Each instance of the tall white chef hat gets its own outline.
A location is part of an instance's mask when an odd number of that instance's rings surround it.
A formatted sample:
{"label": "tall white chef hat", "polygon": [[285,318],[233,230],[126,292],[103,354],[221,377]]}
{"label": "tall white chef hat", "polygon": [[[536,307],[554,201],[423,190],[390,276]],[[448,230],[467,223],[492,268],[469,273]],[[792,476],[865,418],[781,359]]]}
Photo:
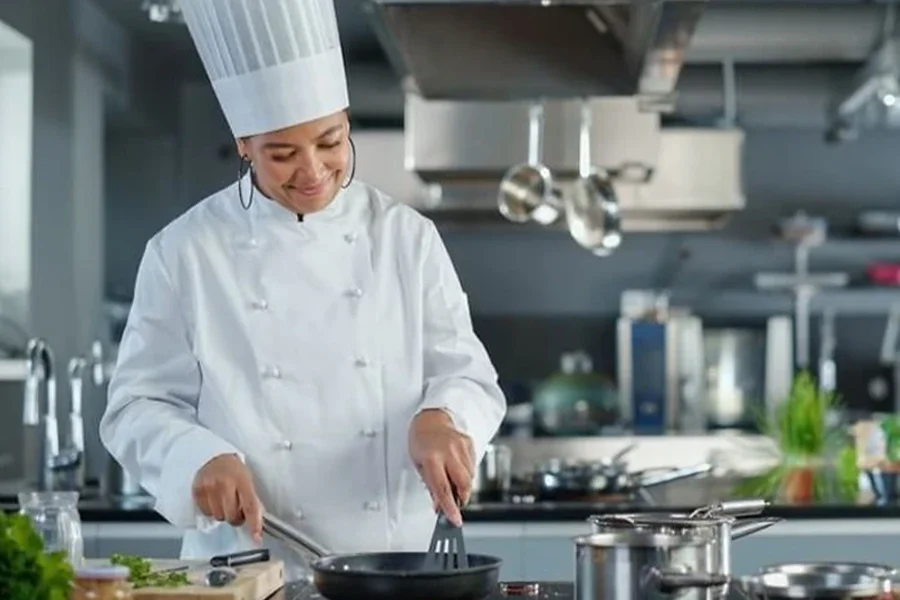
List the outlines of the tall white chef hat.
{"label": "tall white chef hat", "polygon": [[333,0],[181,0],[181,8],[187,25],[226,118],[236,138],[274,131],[336,113],[348,106],[347,84]]}

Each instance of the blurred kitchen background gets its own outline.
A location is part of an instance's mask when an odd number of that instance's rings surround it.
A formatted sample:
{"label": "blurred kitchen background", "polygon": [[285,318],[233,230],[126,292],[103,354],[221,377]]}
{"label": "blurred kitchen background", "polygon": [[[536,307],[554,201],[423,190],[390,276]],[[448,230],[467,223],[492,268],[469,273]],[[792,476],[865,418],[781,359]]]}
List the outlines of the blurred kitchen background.
{"label": "blurred kitchen background", "polygon": [[[495,362],[511,405],[502,433],[519,451],[549,438],[562,438],[571,450],[605,437],[674,435],[693,440],[755,434],[756,415],[786,394],[796,369],[808,367],[826,389],[836,389],[853,414],[895,413],[897,405],[894,305],[900,306],[900,55],[892,4],[860,0],[664,2],[640,8],[631,2],[541,7],[537,2],[513,8],[490,2],[411,6],[336,0],[349,80],[358,177],[421,209],[438,222],[469,298],[475,326]],[[70,359],[80,356],[88,477],[101,478],[107,458],[95,433],[144,244],[156,231],[190,206],[236,179],[234,143],[173,0],[0,0],[0,358],[0,480],[30,476],[23,408],[26,345],[34,336],[46,339],[53,352],[60,415],[71,409]],[[603,257],[577,243],[566,224],[513,223],[498,211],[497,191],[506,169],[528,159],[530,100],[544,96],[543,161],[569,186],[578,172],[579,99],[590,95],[592,163],[611,174],[621,216],[621,244]],[[704,461],[716,441],[695,454]]]}

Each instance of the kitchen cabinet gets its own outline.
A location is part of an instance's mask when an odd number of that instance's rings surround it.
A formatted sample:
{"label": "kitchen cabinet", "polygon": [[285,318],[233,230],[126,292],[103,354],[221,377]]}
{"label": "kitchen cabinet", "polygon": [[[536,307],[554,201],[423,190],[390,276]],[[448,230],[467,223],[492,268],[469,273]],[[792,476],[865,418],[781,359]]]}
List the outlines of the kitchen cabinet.
{"label": "kitchen cabinet", "polygon": [[555,581],[572,581],[574,577],[575,561],[574,538],[590,532],[590,526],[584,522],[551,522],[549,523],[526,523],[523,528],[522,546],[524,551],[522,578],[530,580]]}
{"label": "kitchen cabinet", "polygon": [[107,558],[114,553],[118,553],[158,558],[178,558],[180,553],[182,532],[168,523],[154,523],[91,523],[84,529],[85,547],[85,556],[92,558]]}
{"label": "kitchen cabinet", "polygon": [[513,581],[522,580],[527,570],[525,564],[525,549],[522,542],[524,531],[524,525],[520,523],[476,523],[464,525],[464,533],[467,552],[497,556],[503,560],[500,573],[501,580]]}
{"label": "kitchen cabinet", "polygon": [[[732,571],[738,574],[748,574],[773,563],[824,561],[868,562],[900,567],[900,559],[896,553],[897,540],[900,535],[900,519],[829,519],[799,520],[781,523],[767,530],[735,542],[732,548]],[[542,523],[524,524],[522,542],[524,551],[522,580],[570,581],[574,578],[575,559],[573,538],[585,532],[585,523]]]}
{"label": "kitchen cabinet", "polygon": [[[900,519],[814,519],[785,522],[752,536],[736,541],[732,549],[732,571],[738,574],[750,573],[765,565],[782,562],[800,562],[830,560],[868,562],[900,566],[900,558],[896,558],[897,540],[900,536]],[[574,537],[590,532],[585,522],[502,522],[492,523],[478,522],[465,525],[466,544],[468,552],[499,556],[503,561],[500,578],[507,580],[571,581],[574,576]],[[83,525],[86,557],[104,558],[115,552],[165,558],[178,558],[181,545],[181,532],[167,523],[126,523],[94,522]]]}
{"label": "kitchen cabinet", "polygon": [[894,567],[900,566],[900,556],[897,552],[897,540],[900,535],[900,519],[862,519],[856,520],[830,519],[811,521],[796,521],[776,525],[770,530],[736,541],[732,548],[732,565],[735,573],[749,573],[769,564],[792,562],[833,561],[885,564]]}

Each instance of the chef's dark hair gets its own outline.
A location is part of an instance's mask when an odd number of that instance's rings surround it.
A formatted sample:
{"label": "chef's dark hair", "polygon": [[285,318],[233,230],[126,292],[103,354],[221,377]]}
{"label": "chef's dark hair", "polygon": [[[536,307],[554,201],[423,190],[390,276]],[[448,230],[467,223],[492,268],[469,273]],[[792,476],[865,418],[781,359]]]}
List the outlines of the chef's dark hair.
{"label": "chef's dark hair", "polygon": [[[240,154],[239,161],[237,183],[239,198],[242,208],[249,210],[253,201],[254,185],[251,183],[249,197],[246,203],[244,202],[243,191],[241,183],[243,179],[252,166],[250,159],[246,155]],[[344,189],[348,188],[354,179],[356,168],[356,151],[355,144],[351,135],[348,135],[348,139],[351,149],[351,162],[350,175],[346,182],[340,186]],[[351,116],[349,107],[343,110],[352,128]],[[248,138],[241,138],[245,140]]]}

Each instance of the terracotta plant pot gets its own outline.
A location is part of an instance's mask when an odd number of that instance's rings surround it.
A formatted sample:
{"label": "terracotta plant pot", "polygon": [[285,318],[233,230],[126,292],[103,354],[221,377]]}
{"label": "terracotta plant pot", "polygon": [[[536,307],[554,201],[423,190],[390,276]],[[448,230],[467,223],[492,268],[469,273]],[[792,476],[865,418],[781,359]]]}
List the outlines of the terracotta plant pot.
{"label": "terracotta plant pot", "polygon": [[808,465],[804,466],[797,466],[789,468],[784,475],[779,495],[783,501],[792,504],[805,504],[812,503],[815,499],[815,484],[817,467]]}

